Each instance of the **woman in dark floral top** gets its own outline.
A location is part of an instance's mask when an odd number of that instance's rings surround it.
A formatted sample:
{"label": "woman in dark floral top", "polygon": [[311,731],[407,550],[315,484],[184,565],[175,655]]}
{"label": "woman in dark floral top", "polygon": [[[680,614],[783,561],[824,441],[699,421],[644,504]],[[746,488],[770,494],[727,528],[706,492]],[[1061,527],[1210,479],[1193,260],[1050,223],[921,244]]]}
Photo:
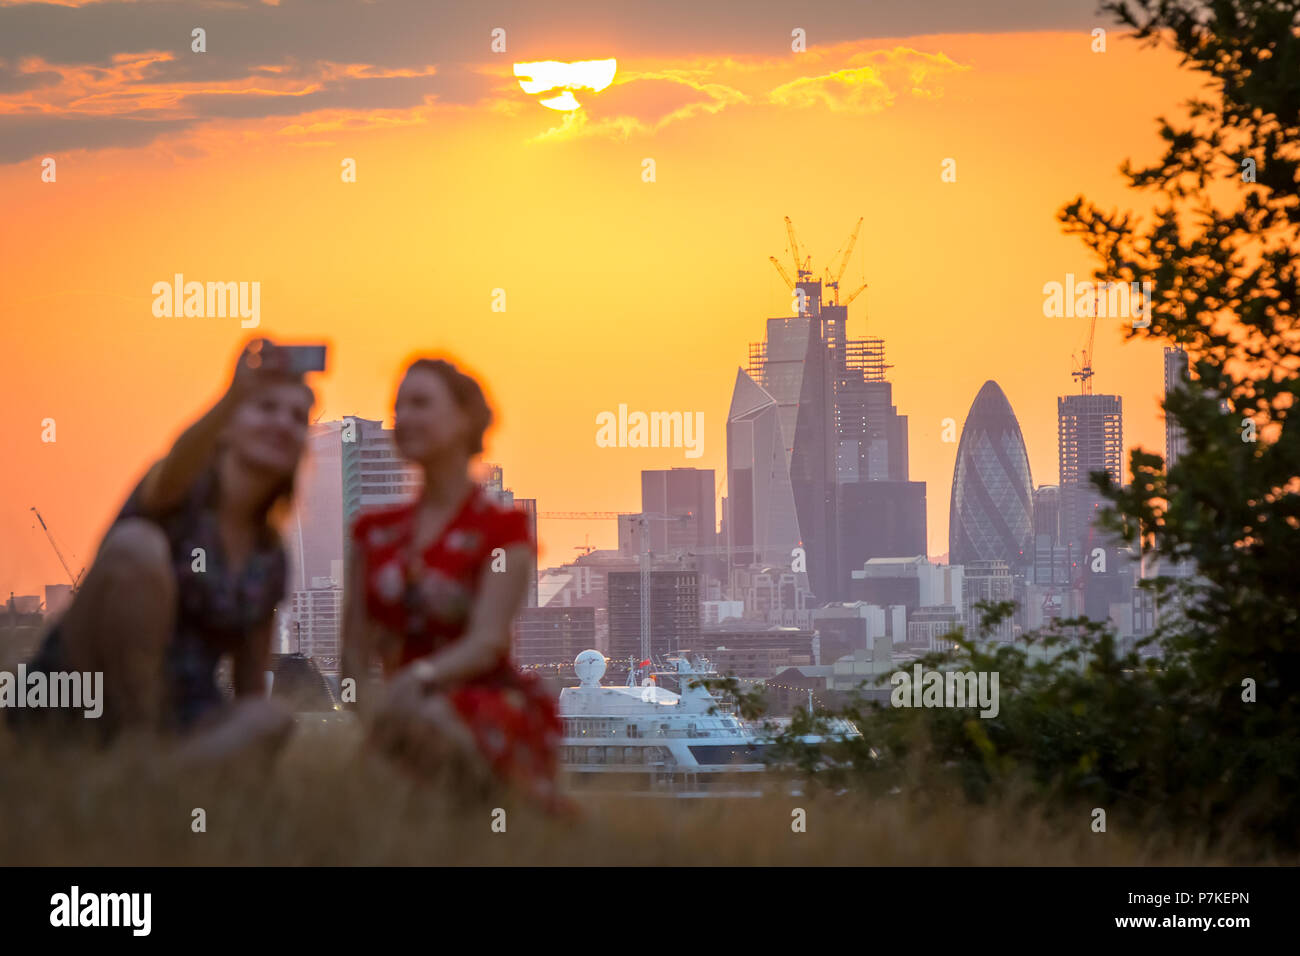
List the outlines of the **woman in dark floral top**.
{"label": "woman in dark floral top", "polygon": [[[291,714],[265,696],[273,611],[286,594],[285,550],[269,519],[272,511],[288,502],[306,437],[313,395],[300,377],[289,373],[285,354],[263,339],[244,349],[229,388],[215,405],[179,437],[167,456],[150,468],[114,521],[73,603],[47,634],[29,670],[103,672],[105,711],[94,727],[106,739],[122,731],[192,731],[185,747],[196,756],[218,758],[259,741],[279,741],[291,727]],[[228,654],[232,659],[236,704],[225,708],[214,678],[219,661]],[[10,717],[40,720],[35,712],[10,710]]]}

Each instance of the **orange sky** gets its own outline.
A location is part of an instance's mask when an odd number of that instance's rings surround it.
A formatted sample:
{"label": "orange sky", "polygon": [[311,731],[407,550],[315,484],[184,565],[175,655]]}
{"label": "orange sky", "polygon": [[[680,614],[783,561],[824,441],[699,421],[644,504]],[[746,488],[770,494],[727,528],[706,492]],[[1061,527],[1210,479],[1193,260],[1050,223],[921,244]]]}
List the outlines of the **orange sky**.
{"label": "orange sky", "polygon": [[[261,281],[261,332],[289,340],[331,342],[331,370],[316,381],[322,417],[388,417],[400,363],[414,352],[449,353],[483,376],[499,415],[485,457],[504,466],[507,485],[546,511],[637,511],[640,469],[688,466],[725,470],[725,416],[736,369],[770,317],[789,313],[789,293],[766,257],[788,260],[782,216],[790,215],[818,273],[861,215],[867,218],[844,282],[871,286],[850,308],[849,333],[884,335],[898,409],[910,419],[911,478],[927,482],[929,553],[944,554],[955,443],[941,442],[942,419],[962,421],[981,383],[992,377],[1005,389],[1025,433],[1035,484],[1057,480],[1055,396],[1073,391],[1071,356],[1087,337],[1087,319],[1044,319],[1042,284],[1093,270],[1084,246],[1060,233],[1055,211],[1081,191],[1104,206],[1143,207],[1116,171],[1125,156],[1146,162],[1158,153],[1155,116],[1171,112],[1195,87],[1167,53],[1138,48],[1112,31],[1108,53],[1090,53],[1087,32],[877,38],[783,55],[625,56],[605,46],[556,56],[620,57],[617,83],[566,120],[518,90],[505,57],[479,63],[495,91],[479,103],[210,122],[141,147],[56,153],[58,182],[41,183],[39,157],[0,166],[0,302],[6,333],[0,356],[0,405],[5,411],[4,467],[0,467],[0,589],[24,594],[66,579],[28,507],[39,506],[77,571],[141,471],[224,386],[238,345],[250,334],[236,319],[154,318],[150,286],[181,271],[188,279]],[[1122,340],[1119,321],[1098,322],[1094,389],[1124,396],[1124,443],[1163,452],[1160,346]],[[689,460],[682,449],[597,448],[595,416],[624,402],[632,409],[704,412],[704,455]],[[615,546],[614,522],[543,521],[542,565],[567,562],[588,533],[593,546]],[[112,103],[113,77],[69,94],[66,76],[58,95]],[[358,182],[340,182],[342,158],[357,159]],[[941,183],[940,162],[956,158],[958,182]],[[57,420],[57,442],[41,443],[42,419]],[[641,182],[643,158],[656,160],[657,182]],[[506,290],[507,312],[491,312],[493,289]]]}

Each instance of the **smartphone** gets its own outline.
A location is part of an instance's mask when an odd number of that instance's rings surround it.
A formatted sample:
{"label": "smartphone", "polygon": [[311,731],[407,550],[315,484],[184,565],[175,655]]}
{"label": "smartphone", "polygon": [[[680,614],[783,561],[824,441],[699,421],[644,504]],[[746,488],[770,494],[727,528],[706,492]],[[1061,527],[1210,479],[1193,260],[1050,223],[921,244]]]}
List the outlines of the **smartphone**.
{"label": "smartphone", "polygon": [[325,371],[327,345],[293,345],[279,346],[278,349],[286,354],[288,369],[294,374],[300,374],[313,371]]}

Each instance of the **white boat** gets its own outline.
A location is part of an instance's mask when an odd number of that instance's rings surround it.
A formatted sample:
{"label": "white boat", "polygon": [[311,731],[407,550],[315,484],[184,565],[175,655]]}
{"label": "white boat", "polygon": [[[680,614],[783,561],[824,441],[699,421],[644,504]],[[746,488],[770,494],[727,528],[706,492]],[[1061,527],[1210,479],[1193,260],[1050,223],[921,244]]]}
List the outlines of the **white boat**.
{"label": "white boat", "polygon": [[[705,660],[670,659],[664,668],[630,672],[629,682],[639,673],[641,685],[601,685],[607,662],[600,652],[588,649],[577,656],[574,667],[581,685],[562,689],[558,708],[565,727],[560,757],[571,790],[596,789],[679,796],[760,795],[759,776],[766,768],[762,760],[763,747],[735,715],[721,711],[718,701],[702,686],[691,687],[692,680],[717,674]],[[678,681],[678,692],[658,685],[663,676]]]}

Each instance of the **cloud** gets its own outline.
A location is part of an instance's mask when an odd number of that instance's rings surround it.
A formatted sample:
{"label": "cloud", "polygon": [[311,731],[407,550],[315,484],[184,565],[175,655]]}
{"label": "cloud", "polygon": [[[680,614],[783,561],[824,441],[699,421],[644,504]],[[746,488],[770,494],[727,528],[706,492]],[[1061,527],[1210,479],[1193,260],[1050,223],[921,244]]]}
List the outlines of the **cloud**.
{"label": "cloud", "polygon": [[33,157],[59,153],[66,150],[146,146],[162,136],[191,129],[196,124],[189,120],[159,120],[134,115],[123,116],[15,114],[0,117],[0,164],[19,162]]}
{"label": "cloud", "polygon": [[955,62],[944,55],[919,52],[906,47],[887,51],[873,51],[855,56],[854,60],[869,60],[861,66],[851,66],[825,74],[799,78],[779,86],[769,93],[768,100],[775,105],[799,108],[821,106],[834,112],[873,113],[893,105],[900,90],[925,98],[933,98],[943,93],[938,81],[950,73],[971,69]]}
{"label": "cloud", "polygon": [[[408,0],[220,0],[102,0],[98,2],[22,3],[0,0],[0,133],[33,107],[60,117],[60,150],[140,144],[140,122],[87,124],[84,143],[71,132],[90,118],[151,111],[154,131],[277,116],[299,116],[304,130],[325,119],[310,114],[332,111],[434,110],[472,106],[527,119],[527,103],[510,76],[512,62],[550,59],[579,60],[614,56],[637,67],[602,94],[581,101],[588,111],[580,119],[567,115],[544,138],[596,135],[625,137],[750,103],[865,111],[886,107],[900,94],[939,96],[937,63],[917,61],[922,74],[911,84],[888,72],[889,63],[836,61],[842,49],[878,38],[942,33],[1074,28],[1085,30],[1095,23],[1094,0],[1004,0],[991,10],[962,0],[878,0],[869,5],[813,0],[793,8],[744,0],[704,4],[691,0],[562,0],[545,4],[514,0],[488,5]],[[789,35],[796,25],[807,32],[808,53],[792,54]],[[506,29],[507,54],[493,54],[490,44],[494,28]],[[206,53],[191,52],[191,31],[198,25],[206,30]],[[791,75],[814,67],[816,77]],[[22,152],[8,143],[5,156]]]}
{"label": "cloud", "polygon": [[[816,108],[859,114],[878,112],[896,105],[899,95],[931,100],[943,94],[942,82],[950,75],[971,69],[943,55],[921,52],[904,46],[890,49],[863,49],[861,44],[843,44],[806,61],[796,58],[757,58],[747,61],[732,56],[716,62],[694,61],[652,71],[631,71],[619,77],[612,89],[584,101],[584,109],[565,114],[558,124],[533,137],[537,141],[552,141],[601,136],[625,141],[634,135],[653,135],[669,124],[714,114],[730,108],[759,104],[790,109]],[[781,80],[803,64],[824,66],[843,61],[844,66],[814,75]]]}

